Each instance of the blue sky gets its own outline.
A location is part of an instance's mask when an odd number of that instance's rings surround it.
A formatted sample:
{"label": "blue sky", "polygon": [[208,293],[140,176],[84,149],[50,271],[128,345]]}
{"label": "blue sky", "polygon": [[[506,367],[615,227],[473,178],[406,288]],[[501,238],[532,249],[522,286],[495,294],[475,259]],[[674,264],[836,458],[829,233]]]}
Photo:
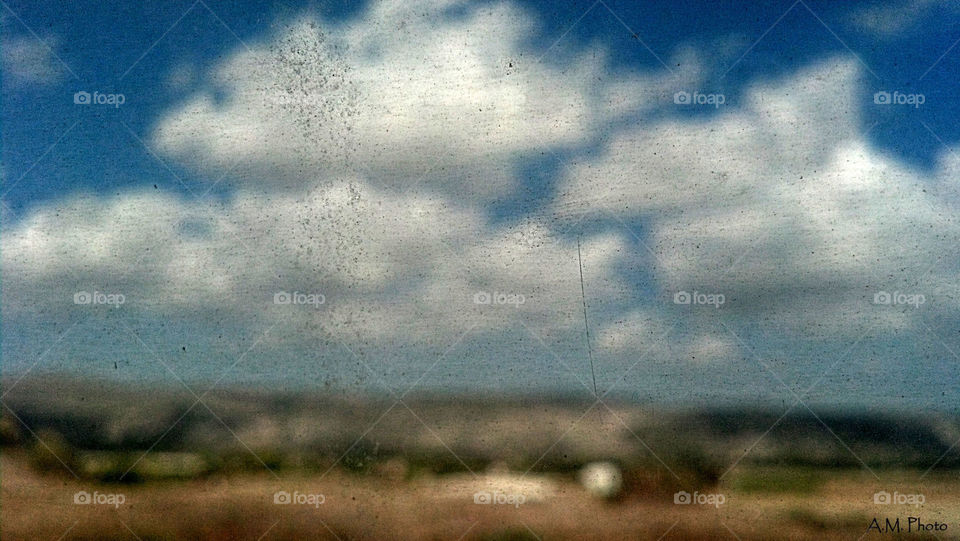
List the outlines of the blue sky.
{"label": "blue sky", "polygon": [[[679,2],[661,6],[606,0],[574,3],[436,1],[352,3],[170,2],[152,6],[9,2],[3,6],[4,371],[12,376],[57,371],[94,377],[336,388],[471,389],[478,385],[520,392],[589,392],[575,245],[581,239],[600,390],[663,402],[808,400],[865,407],[954,408],[957,396],[956,185],[960,10],[946,2],[795,3]],[[275,294],[294,291],[323,296],[323,305],[275,304]],[[77,292],[123,294],[121,307],[74,302]],[[74,103],[80,91],[123,96],[121,106]],[[476,304],[475,295],[495,292],[519,302]],[[897,292],[890,304],[876,303],[876,294]],[[678,305],[676,294],[707,294]],[[684,105],[682,94],[710,102]]]}

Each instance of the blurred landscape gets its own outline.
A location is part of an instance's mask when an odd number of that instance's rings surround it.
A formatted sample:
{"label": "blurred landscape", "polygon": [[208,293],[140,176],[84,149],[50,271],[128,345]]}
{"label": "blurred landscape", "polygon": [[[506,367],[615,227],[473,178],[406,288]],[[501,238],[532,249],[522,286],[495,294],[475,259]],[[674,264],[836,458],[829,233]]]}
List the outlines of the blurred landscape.
{"label": "blurred landscape", "polygon": [[[960,418],[949,413],[909,416],[881,413],[814,414],[799,407],[787,411],[675,410],[577,398],[422,395],[395,400],[374,397],[223,389],[197,396],[175,389],[138,388],[107,383],[38,377],[7,384],[6,409],[2,418],[3,530],[5,539],[662,539],[812,539],[955,538],[960,528],[960,452],[953,445],[960,437]],[[947,530],[915,532],[920,523],[947,524]],[[877,531],[887,523],[899,518],[902,532]]]}
{"label": "blurred landscape", "polygon": [[76,2],[0,0],[0,300],[0,536],[4,540],[465,540],[960,540],[960,1],[846,2],[686,2],[458,0]]}

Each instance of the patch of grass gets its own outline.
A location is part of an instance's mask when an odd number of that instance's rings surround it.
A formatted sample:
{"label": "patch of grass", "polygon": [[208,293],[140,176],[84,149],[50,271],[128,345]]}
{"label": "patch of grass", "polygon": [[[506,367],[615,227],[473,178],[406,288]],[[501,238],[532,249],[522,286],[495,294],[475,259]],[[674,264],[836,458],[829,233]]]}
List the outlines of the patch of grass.
{"label": "patch of grass", "polygon": [[77,470],[75,450],[60,433],[49,429],[41,429],[36,432],[35,441],[29,445],[29,454],[31,465],[38,471],[48,473],[59,473],[63,474]]}
{"label": "patch of grass", "polygon": [[825,481],[821,473],[809,469],[795,468],[761,468],[763,469],[750,470],[736,477],[733,482],[733,488],[738,491],[748,493],[786,493],[808,495],[817,492]]}
{"label": "patch of grass", "polygon": [[833,516],[823,513],[816,512],[805,508],[793,508],[787,511],[786,515],[789,520],[805,527],[817,530],[830,531],[852,529],[865,529],[871,520],[863,514],[845,514]]}
{"label": "patch of grass", "polygon": [[348,449],[341,459],[340,464],[346,469],[354,473],[361,474],[369,473],[373,464],[378,458],[378,452],[379,446],[365,439],[358,442]]}
{"label": "patch of grass", "polygon": [[483,471],[489,462],[485,459],[466,452],[458,452],[456,456],[445,450],[428,451],[424,450],[408,454],[407,458],[411,477],[423,472],[429,472],[437,475]]}
{"label": "patch of grass", "polygon": [[520,528],[509,528],[484,534],[477,538],[480,541],[533,541],[541,539],[525,528]]}

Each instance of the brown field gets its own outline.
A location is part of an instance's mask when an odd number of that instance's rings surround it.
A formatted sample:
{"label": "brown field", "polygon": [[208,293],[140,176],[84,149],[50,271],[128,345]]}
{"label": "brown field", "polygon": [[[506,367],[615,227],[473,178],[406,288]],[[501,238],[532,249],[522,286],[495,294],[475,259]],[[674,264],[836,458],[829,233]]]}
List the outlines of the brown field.
{"label": "brown field", "polygon": [[[918,472],[885,472],[882,486],[869,473],[853,470],[804,473],[749,467],[708,491],[727,495],[722,506],[675,505],[669,495],[646,494],[639,488],[615,503],[597,500],[586,493],[571,477],[557,475],[557,495],[542,501],[518,505],[475,505],[470,494],[456,488],[471,483],[472,474],[426,475],[407,480],[386,468],[363,476],[338,469],[323,473],[281,473],[277,479],[266,473],[239,473],[179,481],[155,481],[131,485],[82,482],[59,474],[41,474],[31,467],[25,452],[11,448],[2,457],[3,484],[2,533],[4,539],[143,539],[281,540],[292,539],[466,539],[652,539],[860,539],[873,519],[900,517],[905,528],[908,516],[920,516],[924,522],[947,521],[949,530],[933,536],[902,533],[904,539],[956,539],[960,526],[960,481],[955,474],[930,476],[921,484],[909,482]],[[906,505],[874,506],[873,493],[893,486],[903,493],[922,492],[927,500],[921,508]],[[276,490],[325,495],[323,505],[277,505],[272,502]],[[72,497],[79,491],[123,494],[126,500],[122,505],[75,505]],[[749,479],[802,478],[813,481],[784,490],[751,488]],[[862,539],[897,539],[901,536],[871,532]]]}
{"label": "brown field", "polygon": [[[591,410],[588,402],[552,398],[412,397],[395,408],[377,398],[220,391],[208,395],[205,409],[191,409],[192,397],[161,389],[146,390],[50,379],[23,381],[8,395],[0,422],[2,485],[1,535],[10,540],[196,539],[237,540],[338,539],[342,540],[725,539],[754,540],[960,539],[960,451],[953,444],[960,436],[960,421],[954,415],[821,412],[817,417],[756,410],[666,411],[622,401]],[[623,477],[622,492],[608,500],[590,494],[577,477],[586,465],[599,461],[615,464]],[[679,491],[724,497],[721,505],[675,505],[673,496]],[[474,503],[474,493],[524,494],[518,505]],[[923,496],[922,505],[874,503],[878,491]],[[274,504],[276,492],[323,496],[323,502]],[[122,495],[122,503],[77,504],[73,498],[80,491],[103,498]],[[947,530],[918,534],[908,518],[947,524]],[[881,526],[899,519],[903,531],[882,533],[868,529],[875,518]]]}

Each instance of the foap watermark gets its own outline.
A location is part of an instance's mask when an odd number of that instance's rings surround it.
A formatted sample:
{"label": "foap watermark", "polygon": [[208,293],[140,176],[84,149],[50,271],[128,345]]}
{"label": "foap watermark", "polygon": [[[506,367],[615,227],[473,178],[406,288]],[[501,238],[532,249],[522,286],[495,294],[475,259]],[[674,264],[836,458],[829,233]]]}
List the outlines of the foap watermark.
{"label": "foap watermark", "polygon": [[718,293],[703,293],[695,290],[691,293],[686,291],[679,291],[674,294],[673,303],[680,305],[709,305],[718,308],[725,303],[725,295]]}
{"label": "foap watermark", "polygon": [[474,493],[473,498],[475,504],[488,505],[513,505],[516,509],[526,501],[526,496],[523,494],[510,494],[497,491],[492,492],[482,491]]}
{"label": "foap watermark", "polygon": [[494,291],[493,292],[479,291],[473,295],[473,303],[480,305],[511,305],[518,306],[525,303],[525,296],[522,294],[512,294]]}
{"label": "foap watermark", "polygon": [[717,108],[725,103],[725,95],[721,93],[700,93],[699,91],[689,92],[681,90],[675,93],[673,99],[675,104],[680,105],[711,105]]}
{"label": "foap watermark", "polygon": [[279,305],[312,305],[318,307],[326,302],[325,295],[318,293],[304,293],[295,291],[291,293],[285,291],[281,291],[274,294],[274,304]]}
{"label": "foap watermark", "polygon": [[74,304],[81,305],[103,305],[112,306],[118,308],[125,303],[125,295],[118,293],[107,293],[96,291],[91,292],[85,291],[79,291],[74,294],[73,299]]}
{"label": "foap watermark", "polygon": [[725,503],[726,499],[725,495],[721,493],[706,494],[702,494],[696,491],[692,494],[685,491],[680,491],[674,494],[674,503],[678,505],[689,505],[693,504],[702,505],[712,505],[717,508]]}
{"label": "foap watermark", "polygon": [[126,499],[125,495],[121,493],[102,493],[95,491],[91,493],[82,490],[75,493],[73,497],[73,503],[79,505],[111,505],[117,508],[125,503]]}
{"label": "foap watermark", "polygon": [[291,492],[282,491],[275,492],[273,498],[274,504],[281,505],[311,505],[316,508],[325,503],[325,497],[323,494],[309,493],[302,493],[298,491]]}
{"label": "foap watermark", "polygon": [[901,305],[911,306],[917,308],[926,302],[925,295],[916,293],[907,293],[896,291],[892,293],[884,291],[879,291],[874,296],[874,304],[879,305],[890,305],[894,306]]}
{"label": "foap watermark", "polygon": [[890,91],[880,90],[874,94],[873,100],[876,105],[911,105],[916,108],[925,103],[925,95],[918,93],[905,94],[898,91],[888,92]]}
{"label": "foap watermark", "polygon": [[119,108],[119,106],[124,104],[126,100],[125,95],[121,93],[103,93],[96,91],[92,93],[84,91],[78,91],[73,95],[74,104],[79,105],[111,105],[115,108]]}
{"label": "foap watermark", "polygon": [[902,494],[896,491],[892,494],[885,491],[879,491],[873,495],[874,504],[879,505],[892,505],[890,504],[922,506],[925,502],[925,496],[922,494]]}

